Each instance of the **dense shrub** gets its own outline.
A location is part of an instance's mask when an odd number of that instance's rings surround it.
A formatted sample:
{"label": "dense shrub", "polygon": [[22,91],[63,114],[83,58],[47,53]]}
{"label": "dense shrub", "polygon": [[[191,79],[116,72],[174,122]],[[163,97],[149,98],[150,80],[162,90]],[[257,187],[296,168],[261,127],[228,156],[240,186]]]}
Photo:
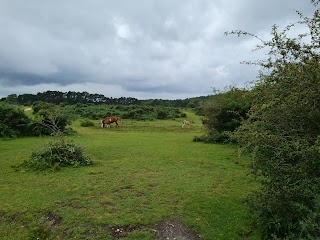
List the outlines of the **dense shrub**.
{"label": "dense shrub", "polygon": [[4,103],[0,103],[0,137],[9,137],[25,135],[30,135],[32,131],[31,132],[30,124],[31,120],[26,116],[24,112],[15,105]]}
{"label": "dense shrub", "polygon": [[240,126],[242,121],[247,118],[247,113],[248,113],[252,103],[251,91],[235,88],[231,88],[227,90],[227,91],[215,94],[209,100],[203,104],[201,112],[206,116],[203,119],[208,133],[204,136],[195,138],[196,141],[201,141],[207,143],[217,143],[226,142],[230,140],[228,133],[236,130]]}
{"label": "dense shrub", "polygon": [[207,118],[206,124],[209,131],[215,131],[219,132],[228,131],[233,131],[237,129],[240,125],[243,119],[247,119],[247,114],[251,106],[252,99],[251,96],[250,91],[236,88],[234,87],[224,92],[218,93],[212,96],[203,106],[203,110],[206,120]]}
{"label": "dense shrub", "polygon": [[[319,239],[320,233],[320,209],[319,205],[320,193],[320,126],[319,122],[320,116],[320,47],[319,43],[320,33],[320,16],[318,9],[311,18],[303,16],[299,23],[307,32],[299,35],[295,38],[287,37],[292,35],[291,29],[297,24],[290,25],[280,32],[277,26],[272,27],[272,39],[263,43],[259,48],[269,48],[268,58],[258,62],[263,69],[253,90],[254,100],[248,118],[236,133],[243,150],[250,153],[252,157],[252,170],[261,184],[261,188],[250,197],[249,202],[253,215],[261,230],[263,239]],[[249,34],[244,32],[238,31],[234,34]],[[312,1],[317,5],[320,1]]]}
{"label": "dense shrub", "polygon": [[83,154],[83,148],[78,146],[72,141],[65,141],[63,137],[54,137],[54,139],[41,147],[40,149],[32,152],[30,159],[25,162],[19,166],[22,169],[30,169],[36,171],[44,171],[48,170],[51,171],[55,171],[60,170],[61,167],[74,166],[74,167],[82,165],[88,165],[92,164],[91,160]]}
{"label": "dense shrub", "polygon": [[187,117],[187,114],[186,113],[182,113],[181,112],[180,117],[183,118]]}
{"label": "dense shrub", "polygon": [[85,119],[81,121],[80,125],[83,127],[87,127],[94,126],[94,123],[91,121],[87,119]]}
{"label": "dense shrub", "polygon": [[162,110],[158,110],[160,111],[157,111],[157,119],[166,119],[168,115],[168,112]]}

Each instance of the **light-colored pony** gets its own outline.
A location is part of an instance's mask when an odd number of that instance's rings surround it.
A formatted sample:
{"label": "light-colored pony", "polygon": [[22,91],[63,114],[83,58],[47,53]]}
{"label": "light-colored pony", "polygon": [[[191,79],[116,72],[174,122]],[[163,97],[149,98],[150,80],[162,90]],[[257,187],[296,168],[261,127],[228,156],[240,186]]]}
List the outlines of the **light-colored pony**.
{"label": "light-colored pony", "polygon": [[192,120],[184,120],[182,126],[183,129],[185,125],[188,125],[189,128],[193,123],[194,125],[194,121]]}

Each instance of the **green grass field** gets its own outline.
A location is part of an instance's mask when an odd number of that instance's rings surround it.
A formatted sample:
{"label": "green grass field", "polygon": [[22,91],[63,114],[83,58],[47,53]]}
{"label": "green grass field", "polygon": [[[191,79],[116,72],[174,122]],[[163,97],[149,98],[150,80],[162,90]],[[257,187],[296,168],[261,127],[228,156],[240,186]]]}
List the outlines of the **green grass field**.
{"label": "green grass field", "polygon": [[0,203],[0,239],[118,239],[110,233],[110,229],[121,227],[128,230],[120,235],[121,239],[153,239],[152,227],[155,223],[170,219],[182,222],[195,231],[204,239],[259,239],[249,220],[249,214],[243,201],[255,186],[254,181],[248,175],[248,159],[237,159],[236,148],[230,145],[217,145],[192,142],[193,137],[203,135],[199,120],[194,115],[190,117],[197,120],[193,127],[181,129],[182,119],[142,122],[123,120],[120,128],[101,129],[97,120],[95,127],[83,128],[77,120],[71,127],[78,132],[69,138],[84,147],[84,151],[94,162],[93,166],[73,168],[65,168],[58,172],[36,173],[28,171],[24,172],[15,171],[11,166],[21,163],[31,155],[32,150],[38,149],[43,143],[49,141],[50,137],[36,137],[20,138],[7,141],[0,141]]}

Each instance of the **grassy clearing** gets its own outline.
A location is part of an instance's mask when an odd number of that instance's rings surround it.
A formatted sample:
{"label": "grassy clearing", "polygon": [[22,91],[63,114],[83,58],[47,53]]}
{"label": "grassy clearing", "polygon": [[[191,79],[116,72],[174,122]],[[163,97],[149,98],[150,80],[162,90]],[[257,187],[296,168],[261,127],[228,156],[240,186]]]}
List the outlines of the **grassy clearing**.
{"label": "grassy clearing", "polygon": [[[254,182],[247,175],[246,165],[248,159],[236,159],[233,146],[226,145],[213,145],[192,142],[193,136],[202,134],[199,120],[190,128],[181,129],[182,119],[174,120],[142,122],[123,120],[120,128],[101,129],[97,120],[94,127],[84,128],[80,126],[80,122],[75,122],[72,127],[78,132],[72,138],[77,143],[85,148],[85,152],[96,163],[92,166],[75,168],[68,168],[56,173],[15,172],[11,165],[19,164],[30,156],[32,150],[37,148],[46,141],[49,137],[21,138],[8,141],[0,141],[1,158],[0,163],[0,229],[1,239],[46,239],[114,239],[109,229],[121,226],[129,229],[121,239],[152,239],[152,226],[157,222],[168,219],[178,219],[196,231],[204,239],[243,239],[252,229],[243,200],[254,187]],[[253,232],[248,239],[259,239]],[[197,117],[189,115],[189,119]]]}

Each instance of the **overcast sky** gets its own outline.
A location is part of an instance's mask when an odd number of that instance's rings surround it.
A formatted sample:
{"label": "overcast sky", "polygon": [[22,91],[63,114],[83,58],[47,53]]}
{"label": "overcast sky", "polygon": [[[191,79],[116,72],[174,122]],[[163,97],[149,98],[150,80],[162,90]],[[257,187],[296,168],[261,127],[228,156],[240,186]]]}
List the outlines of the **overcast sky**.
{"label": "overcast sky", "polygon": [[102,94],[108,97],[134,97],[140,99],[156,98],[167,99],[181,99],[212,94],[212,88],[219,89],[232,85],[242,86],[247,82],[255,79],[258,71],[256,67],[239,64],[244,60],[263,58],[263,53],[251,51],[258,42],[251,37],[224,36],[224,32],[239,29],[253,33],[265,39],[270,38],[271,25],[275,24],[282,26],[299,20],[296,9],[310,17],[314,9],[308,0],[133,0],[28,0],[0,0],[0,98],[14,93],[18,94],[43,92],[48,90],[89,92]]}

